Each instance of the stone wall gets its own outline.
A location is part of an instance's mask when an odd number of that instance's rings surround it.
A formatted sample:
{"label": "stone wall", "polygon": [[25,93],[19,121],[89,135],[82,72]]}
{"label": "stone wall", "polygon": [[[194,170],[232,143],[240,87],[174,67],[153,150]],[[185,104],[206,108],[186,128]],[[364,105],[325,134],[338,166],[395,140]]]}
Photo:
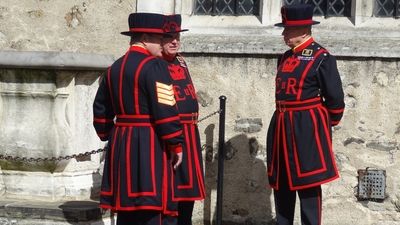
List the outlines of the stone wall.
{"label": "stone wall", "polygon": [[[23,156],[54,156],[77,153],[98,148],[104,145],[97,138],[91,128],[91,105],[97,85],[97,79],[103,69],[127,49],[128,39],[118,33],[127,30],[127,15],[136,10],[136,1],[122,0],[111,1],[77,0],[70,1],[54,0],[28,0],[24,1],[2,0],[0,4],[0,84],[0,124],[1,154],[17,153]],[[323,186],[323,224],[332,225],[362,224],[381,225],[400,224],[399,150],[400,134],[400,46],[399,21],[383,20],[354,27],[344,18],[330,18],[314,29],[314,36],[337,57],[346,96],[346,110],[341,124],[334,129],[333,145],[342,178]],[[186,23],[191,30],[183,35],[183,52],[190,68],[200,104],[200,118],[218,110],[220,95],[225,95],[227,99],[225,170],[223,212],[225,224],[269,224],[274,216],[272,191],[268,186],[266,177],[265,148],[266,129],[274,109],[274,77],[276,66],[276,56],[286,49],[280,37],[281,30],[268,25],[232,28],[208,27],[206,23],[199,27],[192,27]],[[18,197],[27,200],[81,200],[96,197],[101,166],[101,156],[97,155],[88,160],[79,162],[75,160],[65,161],[56,165],[12,165],[3,161],[1,165],[0,188],[3,198]],[[214,116],[199,123],[202,140],[208,198],[197,203],[193,220],[198,224],[209,224],[209,220],[215,219],[218,131],[218,116]],[[387,176],[386,199],[382,202],[365,201],[361,202],[356,200],[357,170],[367,167],[385,169]],[[102,54],[110,54],[106,60],[98,60]],[[47,142],[38,142],[38,137]],[[227,18],[223,23],[230,24]]]}
{"label": "stone wall", "polygon": [[[334,150],[341,176],[338,180],[323,186],[323,224],[400,224],[399,209],[400,200],[398,175],[400,168],[399,155],[400,127],[400,111],[398,99],[400,92],[400,64],[398,60],[351,58],[339,58],[338,63],[346,97],[346,109],[342,122],[334,129],[333,136]],[[265,224],[273,218],[273,198],[267,184],[265,170],[265,144],[266,132],[273,109],[274,77],[275,59],[267,57],[211,56],[191,55],[186,57],[200,98],[205,99],[201,109],[201,116],[211,112],[218,107],[218,95],[225,94],[227,98],[225,183],[224,190],[224,216],[226,220],[242,224],[246,221],[250,224]],[[357,183],[357,170],[367,167],[385,169],[387,176],[386,199],[381,203],[364,201],[360,203],[355,196]],[[215,149],[210,148],[208,141],[217,140],[218,127],[217,120],[212,120],[199,124],[206,146],[206,158],[205,162],[208,192],[215,196],[216,162]],[[199,209],[204,209],[208,204],[207,199],[204,204],[198,204]]]}

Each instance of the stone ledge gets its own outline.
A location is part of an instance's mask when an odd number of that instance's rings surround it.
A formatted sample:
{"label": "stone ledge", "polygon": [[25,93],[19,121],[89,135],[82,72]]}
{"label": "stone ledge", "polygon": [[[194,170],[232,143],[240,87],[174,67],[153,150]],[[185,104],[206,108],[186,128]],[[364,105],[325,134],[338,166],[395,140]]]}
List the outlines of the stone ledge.
{"label": "stone ledge", "polygon": [[37,68],[44,69],[42,68],[55,69],[53,68],[62,69],[87,70],[100,69],[104,69],[111,65],[115,59],[112,55],[90,54],[83,53],[65,52],[58,52],[14,51],[0,51],[0,68]]}
{"label": "stone ledge", "polygon": [[[289,48],[284,45],[281,34],[282,29],[270,28],[250,28],[236,29],[229,34],[222,32],[213,34],[200,29],[182,35],[182,52],[193,54],[231,54],[255,57],[255,55],[275,55],[280,54]],[[396,30],[388,30],[382,31],[370,30],[366,28],[352,28],[330,27],[318,27],[313,29],[313,35],[319,43],[330,51],[333,55],[341,57],[383,58],[400,58],[400,45],[398,45],[400,38],[400,32]],[[205,32],[203,33],[195,33],[197,32]]]}
{"label": "stone ledge", "polygon": [[95,201],[76,201],[54,202],[31,201],[21,200],[12,200],[0,200],[0,218],[5,218],[15,220],[38,220],[65,221],[70,223],[81,222],[86,222],[102,220],[104,218],[110,217],[109,211],[103,214],[99,207],[99,203]]}

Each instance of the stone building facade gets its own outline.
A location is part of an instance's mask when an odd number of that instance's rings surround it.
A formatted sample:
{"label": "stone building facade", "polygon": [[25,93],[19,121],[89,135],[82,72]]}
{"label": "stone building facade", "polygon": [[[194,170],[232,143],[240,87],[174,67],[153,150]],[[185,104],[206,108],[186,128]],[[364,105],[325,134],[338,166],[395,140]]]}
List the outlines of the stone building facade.
{"label": "stone building facade", "polygon": [[[282,40],[281,29],[272,25],[280,21],[279,9],[282,4],[297,1],[279,0],[239,1],[257,3],[256,12],[246,15],[237,15],[229,12],[219,15],[216,9],[207,15],[198,8],[201,0],[121,0],[105,1],[83,0],[27,0],[23,1],[1,0],[0,8],[0,154],[19,157],[46,158],[77,154],[102,148],[104,144],[99,141],[91,125],[92,117],[91,106],[100,76],[106,67],[127,50],[129,40],[118,33],[127,29],[127,15],[132,12],[182,13],[183,27],[191,29],[182,36],[182,52],[188,63],[200,102],[201,118],[218,110],[218,96],[225,95],[227,99],[223,218],[224,224],[271,224],[274,218],[273,197],[266,178],[265,147],[266,130],[274,109],[274,78],[276,67],[276,56],[287,49]],[[400,225],[400,152],[400,61],[400,21],[396,19],[399,6],[390,7],[391,2],[399,4],[398,0],[321,0],[326,3],[346,2],[345,16],[323,14],[314,18],[322,23],[313,29],[313,37],[337,57],[346,97],[346,111],[342,122],[333,132],[334,150],[342,178],[323,186],[323,224],[332,225],[362,224],[375,225]],[[24,211],[28,201],[32,212],[44,205],[43,211],[81,202],[96,201],[102,169],[102,153],[73,159],[57,161],[24,162],[1,159],[0,192],[0,224],[72,224],[71,219],[64,219],[65,212],[35,216]],[[214,116],[199,123],[203,146],[208,199],[196,203],[194,221],[198,224],[209,224],[215,217],[217,163],[218,117]],[[356,200],[357,170],[368,167],[386,171],[386,198],[381,202]],[[106,213],[102,218],[87,218],[80,224],[112,224],[116,221]]]}

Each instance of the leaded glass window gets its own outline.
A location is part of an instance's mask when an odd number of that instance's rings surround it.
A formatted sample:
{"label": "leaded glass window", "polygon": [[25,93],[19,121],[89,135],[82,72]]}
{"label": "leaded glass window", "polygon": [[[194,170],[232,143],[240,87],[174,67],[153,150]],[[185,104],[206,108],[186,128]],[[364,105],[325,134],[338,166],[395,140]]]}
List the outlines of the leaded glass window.
{"label": "leaded glass window", "polygon": [[298,3],[310,4],[314,5],[314,15],[330,17],[351,17],[351,0],[283,0],[284,5],[300,4]]}
{"label": "leaded glass window", "polygon": [[375,0],[374,12],[374,16],[381,17],[392,17],[399,18],[400,16],[400,0]]}
{"label": "leaded glass window", "polygon": [[226,15],[231,16],[246,15],[259,15],[259,10],[260,0],[196,0],[194,13],[197,15]]}

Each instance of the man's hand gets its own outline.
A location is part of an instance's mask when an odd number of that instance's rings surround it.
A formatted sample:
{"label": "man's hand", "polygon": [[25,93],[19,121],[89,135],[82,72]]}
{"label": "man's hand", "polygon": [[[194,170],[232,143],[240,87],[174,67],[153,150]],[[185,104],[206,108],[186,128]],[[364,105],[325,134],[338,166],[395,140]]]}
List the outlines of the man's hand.
{"label": "man's hand", "polygon": [[177,153],[173,152],[171,152],[173,167],[175,171],[182,162],[182,156],[183,158],[182,152]]}

